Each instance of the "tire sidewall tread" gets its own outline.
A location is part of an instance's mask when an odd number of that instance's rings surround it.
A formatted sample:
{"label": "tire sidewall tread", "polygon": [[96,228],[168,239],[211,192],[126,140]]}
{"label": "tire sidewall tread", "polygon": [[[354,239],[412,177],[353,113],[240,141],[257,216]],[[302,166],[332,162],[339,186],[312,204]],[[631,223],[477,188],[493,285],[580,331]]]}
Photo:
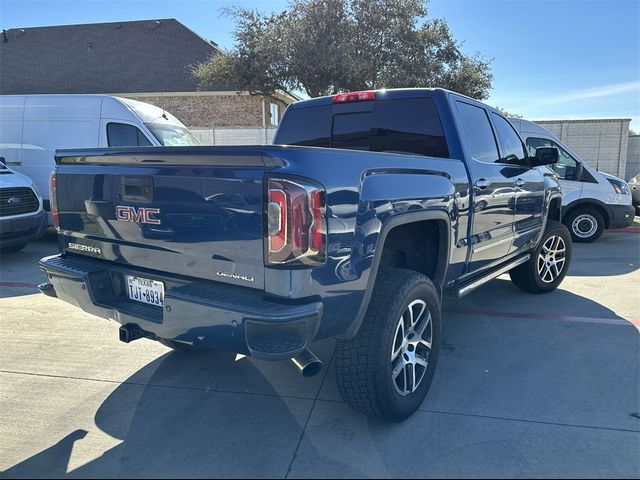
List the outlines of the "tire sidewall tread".
{"label": "tire sidewall tread", "polygon": [[[427,277],[417,272],[395,268],[382,268],[378,273],[375,286],[363,324],[355,337],[338,341],[336,351],[336,375],[340,392],[345,400],[358,411],[389,421],[397,422],[405,419],[420,407],[428,391],[436,369],[439,353],[441,320],[440,299],[433,282]],[[410,302],[419,298],[425,301],[432,317],[432,345],[427,370],[418,390],[404,398],[396,392],[391,379],[392,365],[390,355],[398,320]]]}

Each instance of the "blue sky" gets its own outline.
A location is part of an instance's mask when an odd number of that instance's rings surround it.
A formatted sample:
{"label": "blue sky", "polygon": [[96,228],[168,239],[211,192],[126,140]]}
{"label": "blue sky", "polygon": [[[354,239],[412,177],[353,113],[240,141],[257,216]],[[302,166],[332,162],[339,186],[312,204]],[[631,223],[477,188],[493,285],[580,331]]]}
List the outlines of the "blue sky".
{"label": "blue sky", "polygon": [[[456,38],[464,42],[463,49],[470,54],[477,51],[493,60],[494,84],[488,103],[534,119],[617,117],[632,118],[631,129],[640,130],[640,0],[432,0],[429,5],[430,16],[446,19]],[[233,21],[220,13],[222,8],[236,5],[270,11],[283,9],[289,2],[278,0],[0,0],[0,28],[7,28],[175,17],[201,35],[229,49],[233,44]]]}

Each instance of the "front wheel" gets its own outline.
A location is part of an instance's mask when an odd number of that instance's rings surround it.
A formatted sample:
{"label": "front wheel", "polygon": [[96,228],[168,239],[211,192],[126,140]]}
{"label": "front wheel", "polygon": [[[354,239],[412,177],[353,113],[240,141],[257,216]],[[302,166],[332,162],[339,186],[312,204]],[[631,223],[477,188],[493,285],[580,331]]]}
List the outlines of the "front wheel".
{"label": "front wheel", "polygon": [[509,271],[511,279],[515,285],[528,292],[538,294],[553,291],[560,285],[567,273],[571,261],[572,247],[571,235],[565,225],[560,222],[549,220],[544,234],[537,248],[532,252],[531,257],[527,262]]}
{"label": "front wheel", "polygon": [[586,208],[579,208],[569,213],[564,220],[565,224],[570,231],[571,235],[573,241],[579,243],[590,243],[595,241],[603,234],[605,227],[605,221],[601,213],[594,209]]}
{"label": "front wheel", "polygon": [[358,411],[389,421],[398,422],[405,419],[418,409],[427,394],[434,375],[439,355],[441,310],[440,299],[435,287],[429,278],[417,272],[394,268],[384,268],[379,271],[374,289],[364,321],[358,333],[354,338],[338,341],[336,351],[336,372],[338,387],[345,401]]}

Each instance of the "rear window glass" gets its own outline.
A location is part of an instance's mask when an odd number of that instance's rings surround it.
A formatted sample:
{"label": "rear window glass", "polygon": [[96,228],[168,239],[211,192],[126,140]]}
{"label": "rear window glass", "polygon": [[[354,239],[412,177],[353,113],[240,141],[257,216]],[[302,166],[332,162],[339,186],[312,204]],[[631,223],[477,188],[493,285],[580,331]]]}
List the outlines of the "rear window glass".
{"label": "rear window glass", "polygon": [[[292,109],[285,114],[276,142],[282,144],[327,147],[385,152],[407,153],[439,157],[449,157],[448,149],[438,114],[434,102],[429,98],[407,98],[401,99],[378,100],[369,105],[369,111],[365,111],[335,114],[333,105],[296,109]],[[363,103],[363,110],[367,108]]]}
{"label": "rear window glass", "polygon": [[332,111],[331,106],[308,107],[307,108],[291,109],[287,110],[284,116],[276,139],[276,143],[286,145],[294,145],[324,147],[330,147],[330,140],[332,116]]}

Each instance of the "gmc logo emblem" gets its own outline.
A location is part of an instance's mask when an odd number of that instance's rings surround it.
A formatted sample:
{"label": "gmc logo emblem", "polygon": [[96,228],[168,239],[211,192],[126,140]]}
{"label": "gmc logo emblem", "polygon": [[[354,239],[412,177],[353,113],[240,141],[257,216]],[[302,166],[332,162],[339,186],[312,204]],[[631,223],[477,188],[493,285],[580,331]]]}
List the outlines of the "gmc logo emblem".
{"label": "gmc logo emblem", "polygon": [[129,222],[150,224],[157,225],[161,224],[160,219],[152,218],[152,215],[160,215],[160,209],[156,208],[151,208],[141,207],[139,208],[127,206],[116,206],[116,216],[117,220]]}

